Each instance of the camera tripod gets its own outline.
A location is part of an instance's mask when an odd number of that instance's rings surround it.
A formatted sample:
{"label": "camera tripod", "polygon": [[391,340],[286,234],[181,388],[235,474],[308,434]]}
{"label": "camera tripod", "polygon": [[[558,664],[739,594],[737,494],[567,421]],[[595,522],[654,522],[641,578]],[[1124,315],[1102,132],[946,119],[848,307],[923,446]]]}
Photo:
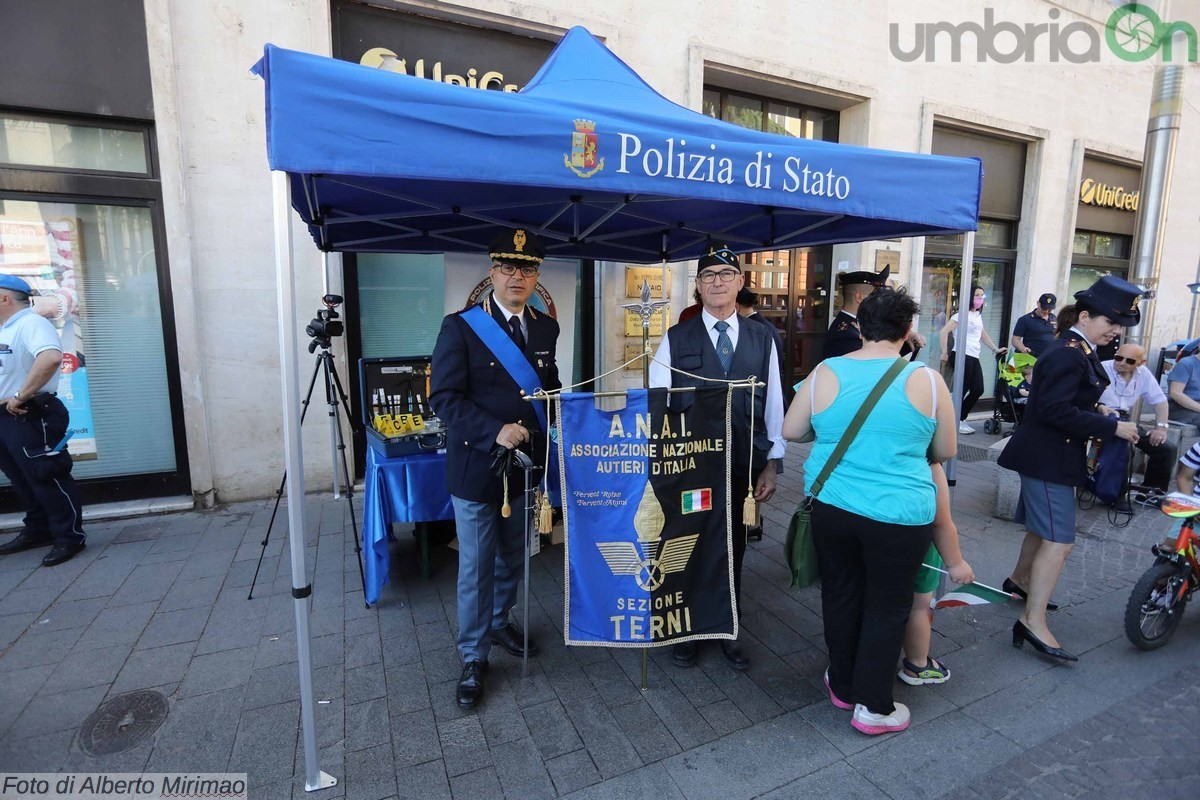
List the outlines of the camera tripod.
{"label": "camera tripod", "polygon": [[[327,333],[323,335],[315,335],[308,347],[310,354],[320,348],[309,385],[303,401],[300,422],[302,427],[318,376],[323,376],[327,406],[332,428],[331,434],[335,496],[336,498],[339,476],[338,468],[340,459],[340,476],[345,486],[345,493],[365,601],[365,575],[362,556],[362,549],[353,504],[353,483],[351,479],[346,456],[346,450],[338,411],[343,411],[353,427],[353,418],[349,409],[349,401],[337,372],[331,350],[331,335]],[[287,480],[287,473],[285,469],[276,497],[271,517],[264,536],[258,561],[247,599],[253,599],[253,593],[269,540],[271,531],[280,506]],[[289,499],[298,502],[304,502],[304,497]],[[309,334],[313,332],[310,325]]]}

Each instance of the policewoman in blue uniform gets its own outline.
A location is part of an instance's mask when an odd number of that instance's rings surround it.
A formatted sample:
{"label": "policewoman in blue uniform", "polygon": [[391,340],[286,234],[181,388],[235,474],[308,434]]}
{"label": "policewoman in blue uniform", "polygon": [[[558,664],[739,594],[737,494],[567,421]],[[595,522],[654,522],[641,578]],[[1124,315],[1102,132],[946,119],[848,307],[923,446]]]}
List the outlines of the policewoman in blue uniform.
{"label": "policewoman in blue uniform", "polygon": [[[512,516],[503,517],[504,483],[493,466],[505,452],[519,447],[541,466],[546,452],[544,409],[522,398],[540,387],[549,390],[561,388],[555,357],[559,325],[553,318],[526,305],[535,288],[546,249],[531,231],[519,229],[499,233],[489,247],[493,293],[478,304],[444,318],[432,357],[430,404],[446,425],[447,484],[454,508],[459,550],[457,597],[459,629],[457,645],[464,664],[455,696],[460,707],[473,707],[482,698],[491,646],[496,643],[514,655],[524,655],[523,632],[509,618],[522,572],[525,526],[522,476],[517,471],[508,482]],[[536,644],[529,640],[529,655],[536,654]]]}
{"label": "policewoman in blue uniform", "polygon": [[1013,625],[1013,646],[1030,643],[1040,654],[1066,661],[1079,660],[1065,649],[1047,627],[1046,613],[1054,590],[1075,538],[1075,487],[1085,484],[1087,439],[1107,440],[1116,437],[1137,443],[1137,425],[1100,414],[1096,406],[1109,381],[1095,351],[1118,335],[1122,327],[1139,323],[1139,288],[1121,279],[1106,275],[1087,289],[1074,294],[1079,315],[1073,327],[1043,351],[1034,368],[1033,386],[1023,419],[999,458],[1000,466],[1020,473],[1022,487],[1015,521],[1023,522],[1027,529],[1016,566],[1002,587],[1025,599],[1024,612]]}
{"label": "policewoman in blue uniform", "polygon": [[878,273],[867,271],[859,271],[838,273],[837,279],[842,293],[842,307],[834,317],[828,329],[824,340],[823,355],[825,359],[847,355],[862,349],[862,338],[857,319],[857,312],[861,302],[878,288],[885,286],[890,275],[890,266],[886,266]]}
{"label": "policewoman in blue uniform", "polygon": [[0,275],[0,469],[8,478],[26,513],[22,533],[0,547],[0,556],[35,548],[52,547],[40,562],[45,566],[55,566],[71,559],[85,547],[81,508],[76,484],[71,474],[72,459],[63,444],[69,425],[68,411],[55,394],[62,366],[61,342],[53,325],[29,306],[30,286],[18,276]]}

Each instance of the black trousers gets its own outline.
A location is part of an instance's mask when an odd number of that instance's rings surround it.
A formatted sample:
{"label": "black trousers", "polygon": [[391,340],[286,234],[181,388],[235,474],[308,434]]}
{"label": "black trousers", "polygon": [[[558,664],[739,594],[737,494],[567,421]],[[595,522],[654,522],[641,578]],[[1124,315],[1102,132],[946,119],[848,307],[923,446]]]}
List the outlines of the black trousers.
{"label": "black trousers", "polygon": [[984,380],[980,361],[977,357],[965,356],[964,387],[960,420],[965,420],[976,403],[982,396],[984,392]]}
{"label": "black trousers", "polygon": [[1176,448],[1167,442],[1155,446],[1149,442],[1148,431],[1139,425],[1139,441],[1135,446],[1147,455],[1147,461],[1143,485],[1166,492],[1170,482],[1177,452]]}
{"label": "black trousers", "polygon": [[82,526],[82,511],[76,484],[70,474],[71,462],[69,454],[65,452],[51,456],[44,455],[45,451],[56,446],[64,436],[68,426],[68,412],[58,398],[42,394],[44,412],[38,411],[32,401],[26,405],[30,413],[18,417],[0,410],[0,469],[11,481],[13,489],[25,510],[24,527],[31,535],[52,537],[54,544],[68,546],[85,540]]}
{"label": "black trousers", "polygon": [[837,697],[866,706],[871,713],[888,714],[895,710],[892,694],[898,660],[913,599],[915,575],[932,540],[932,525],[905,526],[878,522],[814,500],[812,515],[812,526],[821,575],[824,633],[829,655],[829,683]]}

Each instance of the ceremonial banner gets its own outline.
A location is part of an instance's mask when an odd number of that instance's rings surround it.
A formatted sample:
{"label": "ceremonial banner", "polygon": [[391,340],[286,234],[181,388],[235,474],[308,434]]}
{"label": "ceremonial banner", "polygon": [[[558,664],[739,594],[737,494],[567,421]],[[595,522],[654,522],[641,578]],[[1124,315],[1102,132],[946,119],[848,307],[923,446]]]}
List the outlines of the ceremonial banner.
{"label": "ceremonial banner", "polygon": [[730,388],[696,390],[686,412],[669,411],[666,389],[629,391],[622,411],[599,410],[591,393],[563,393],[558,402],[559,442],[566,549],[565,637],[567,644],[646,647],[697,639],[734,639],[738,632],[732,579],[729,434]]}

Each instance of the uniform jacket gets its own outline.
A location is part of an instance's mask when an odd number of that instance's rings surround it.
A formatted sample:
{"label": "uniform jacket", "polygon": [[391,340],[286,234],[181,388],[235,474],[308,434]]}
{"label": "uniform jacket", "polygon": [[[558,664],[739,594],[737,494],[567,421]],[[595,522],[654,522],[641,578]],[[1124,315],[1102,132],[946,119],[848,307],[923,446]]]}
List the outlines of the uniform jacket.
{"label": "uniform jacket", "polygon": [[1000,466],[1043,481],[1081,487],[1086,481],[1086,446],[1088,438],[1107,439],[1114,437],[1118,420],[1100,414],[1094,409],[1109,381],[1093,348],[1077,333],[1071,331],[1049,345],[1034,366],[1033,385],[1022,420],[999,458]]}
{"label": "uniform jacket", "polygon": [[[772,337],[766,324],[742,321],[738,328],[738,338],[729,374],[723,370],[702,316],[697,316],[673,326],[667,331],[670,344],[671,366],[709,379],[738,380],[754,375],[765,382],[770,368]],[[744,474],[746,445],[751,408],[750,390],[740,389],[734,392],[731,409],[733,437],[733,451],[732,462],[734,471]],[[753,473],[756,477],[766,463],[771,447],[765,424],[765,386],[754,391],[754,414],[755,422]],[[694,387],[715,385],[677,372],[671,377],[673,387]],[[691,406],[691,394],[683,393],[672,395],[670,404],[673,409],[684,410]]]}
{"label": "uniform jacket", "polygon": [[827,332],[824,340],[823,355],[824,359],[843,356],[861,349],[862,345],[862,338],[857,319],[844,311],[839,311],[833,320]]}
{"label": "uniform jacket", "polygon": [[[501,502],[502,483],[490,469],[497,435],[505,424],[519,422],[533,433],[532,456],[536,464],[543,464],[545,457],[545,439],[530,401],[522,399],[520,389],[495,356],[462,318],[461,312],[444,317],[432,358],[430,405],[446,425],[447,487],[452,496],[475,502]],[[544,389],[556,389],[561,387],[555,356],[559,326],[556,319],[527,307],[523,315],[528,337],[525,355],[537,374]],[[507,326],[490,297],[481,304],[506,330]],[[510,497],[523,489],[523,480],[510,478]]]}

